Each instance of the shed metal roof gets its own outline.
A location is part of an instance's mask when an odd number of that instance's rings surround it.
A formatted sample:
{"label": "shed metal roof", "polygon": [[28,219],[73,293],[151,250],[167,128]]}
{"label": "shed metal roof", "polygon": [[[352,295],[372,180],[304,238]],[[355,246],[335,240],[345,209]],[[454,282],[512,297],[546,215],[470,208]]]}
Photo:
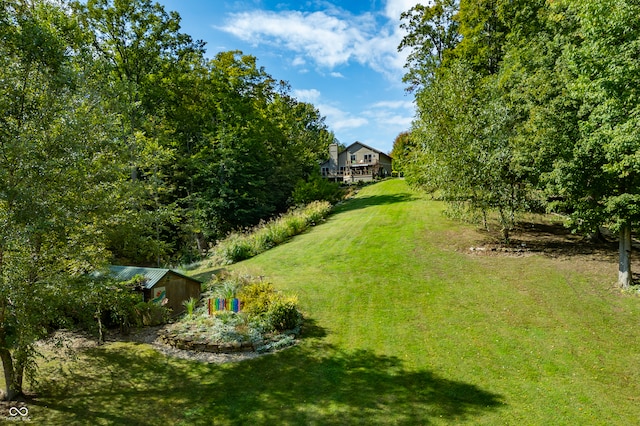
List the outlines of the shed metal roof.
{"label": "shed metal roof", "polygon": [[162,279],[167,273],[171,272],[182,277],[197,282],[201,282],[198,280],[180,273],[174,270],[161,268],[153,268],[130,266],[109,266],[109,270],[114,278],[120,281],[127,281],[138,275],[141,275],[145,277],[144,287],[150,289]]}

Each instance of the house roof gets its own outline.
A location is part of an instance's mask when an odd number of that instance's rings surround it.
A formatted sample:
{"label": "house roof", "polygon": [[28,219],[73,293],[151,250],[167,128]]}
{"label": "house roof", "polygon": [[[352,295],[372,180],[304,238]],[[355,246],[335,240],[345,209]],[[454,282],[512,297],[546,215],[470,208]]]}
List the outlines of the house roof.
{"label": "house roof", "polygon": [[150,289],[162,279],[166,274],[170,272],[181,277],[188,279],[195,282],[200,282],[200,281],[192,277],[187,276],[176,271],[170,269],[127,266],[109,266],[109,270],[114,278],[120,281],[127,281],[138,275],[141,275],[145,277],[144,287]]}
{"label": "house roof", "polygon": [[345,151],[347,151],[353,146],[357,144],[376,153],[386,155],[390,157],[389,155],[379,150],[365,144],[361,142],[357,141],[347,146],[349,147],[346,147]]}
{"label": "house roof", "polygon": [[[386,156],[392,159],[393,158],[389,155],[379,150],[369,146],[361,142],[357,141],[348,146],[342,151],[339,154],[339,156],[344,155],[348,152],[350,148],[357,144],[378,154],[381,154]],[[328,159],[320,163],[320,166],[323,166],[331,161]]]}

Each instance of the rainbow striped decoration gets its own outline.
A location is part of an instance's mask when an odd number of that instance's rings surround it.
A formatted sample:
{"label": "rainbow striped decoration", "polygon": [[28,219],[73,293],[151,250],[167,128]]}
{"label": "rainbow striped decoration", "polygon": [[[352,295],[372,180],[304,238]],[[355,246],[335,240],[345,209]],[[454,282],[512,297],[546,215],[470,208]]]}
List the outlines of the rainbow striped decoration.
{"label": "rainbow striped decoration", "polygon": [[217,311],[232,311],[236,313],[240,311],[240,303],[239,299],[235,298],[231,299],[219,298],[209,298],[208,301],[208,311],[210,315]]}

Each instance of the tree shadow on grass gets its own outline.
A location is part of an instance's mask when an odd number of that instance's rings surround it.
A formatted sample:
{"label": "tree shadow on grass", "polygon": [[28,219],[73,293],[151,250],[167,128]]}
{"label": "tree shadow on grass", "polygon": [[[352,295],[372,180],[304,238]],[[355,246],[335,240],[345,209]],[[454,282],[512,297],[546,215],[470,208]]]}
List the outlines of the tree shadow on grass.
{"label": "tree shadow on grass", "polygon": [[415,199],[414,195],[407,193],[400,193],[398,194],[363,196],[350,199],[336,206],[333,213],[340,213],[362,209],[374,206],[387,205],[398,203],[411,201]]}
{"label": "tree shadow on grass", "polygon": [[233,364],[207,364],[166,357],[143,344],[125,343],[112,344],[86,350],[64,378],[66,384],[63,390],[45,386],[32,404],[43,410],[33,410],[35,421],[39,412],[47,419],[46,424],[181,424],[197,425],[220,424],[315,424],[330,425],[353,424],[430,424],[433,418],[460,421],[504,407],[501,396],[471,384],[445,378],[427,370],[408,370],[397,357],[380,355],[368,350],[347,351],[326,344],[316,338],[309,338],[300,345],[277,353]]}

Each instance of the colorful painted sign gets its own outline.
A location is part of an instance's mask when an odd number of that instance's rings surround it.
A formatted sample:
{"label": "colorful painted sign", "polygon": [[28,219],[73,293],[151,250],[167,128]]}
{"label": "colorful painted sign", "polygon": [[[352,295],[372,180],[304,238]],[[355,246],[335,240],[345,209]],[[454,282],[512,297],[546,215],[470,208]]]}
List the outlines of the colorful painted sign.
{"label": "colorful painted sign", "polygon": [[166,297],[166,287],[157,287],[152,289],[153,291],[151,300],[152,302],[160,305]]}
{"label": "colorful painted sign", "polygon": [[208,301],[208,311],[210,315],[217,311],[232,311],[236,313],[240,311],[240,303],[239,299],[235,298],[231,299],[219,298],[209,298]]}

